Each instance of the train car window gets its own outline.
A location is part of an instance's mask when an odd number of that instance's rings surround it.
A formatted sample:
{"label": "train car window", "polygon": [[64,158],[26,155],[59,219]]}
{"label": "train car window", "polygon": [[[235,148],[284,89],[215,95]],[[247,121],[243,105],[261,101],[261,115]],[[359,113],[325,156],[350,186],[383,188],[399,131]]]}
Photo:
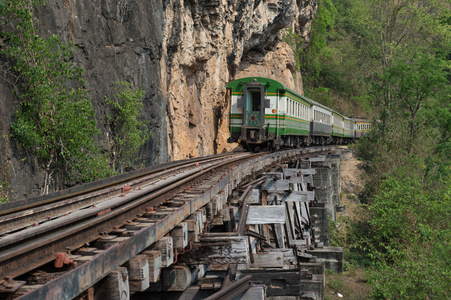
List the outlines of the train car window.
{"label": "train car window", "polygon": [[251,91],[252,105],[252,111],[260,111],[260,102],[261,98],[260,91]]}

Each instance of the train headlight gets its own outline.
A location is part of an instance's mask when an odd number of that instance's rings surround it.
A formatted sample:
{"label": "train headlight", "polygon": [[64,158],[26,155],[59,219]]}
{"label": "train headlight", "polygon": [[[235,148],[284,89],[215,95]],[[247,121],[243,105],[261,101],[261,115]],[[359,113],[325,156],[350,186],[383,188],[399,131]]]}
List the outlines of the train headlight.
{"label": "train headlight", "polygon": [[276,109],[273,109],[272,112],[274,115],[276,113]]}

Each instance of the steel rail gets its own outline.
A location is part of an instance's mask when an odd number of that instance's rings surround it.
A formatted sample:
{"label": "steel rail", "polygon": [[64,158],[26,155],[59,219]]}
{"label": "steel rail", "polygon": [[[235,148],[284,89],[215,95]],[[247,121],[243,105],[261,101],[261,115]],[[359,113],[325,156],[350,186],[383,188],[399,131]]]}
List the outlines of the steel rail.
{"label": "steel rail", "polygon": [[[8,242],[17,241],[12,249],[5,250],[0,255],[0,276],[15,276],[31,270],[37,267],[33,263],[47,256],[52,256],[54,253],[62,251],[67,247],[76,248],[99,237],[99,232],[110,231],[114,227],[124,224],[127,220],[135,218],[139,213],[143,213],[149,205],[156,205],[159,203],[153,203],[149,204],[150,201],[175,190],[181,186],[185,186],[194,180],[199,180],[199,177],[207,174],[213,170],[245,159],[249,159],[263,154],[253,155],[235,157],[226,162],[221,162],[205,169],[176,180],[172,183],[158,189],[151,187],[143,192],[128,196],[127,201],[122,201],[116,197],[110,201],[114,203],[103,203],[96,208],[91,210],[89,216],[85,218],[77,216],[61,221],[57,230],[50,231],[47,235],[44,227],[37,235],[30,234],[31,231],[27,231],[20,239],[12,237],[8,237],[3,243],[0,239],[0,246],[8,245]],[[105,211],[106,208],[111,208],[111,212],[99,216],[98,211]],[[26,241],[34,236],[38,239]],[[53,227],[49,225],[47,227]]]}
{"label": "steel rail", "polygon": [[47,205],[66,199],[72,198],[92,192],[128,182],[134,179],[144,176],[152,174],[172,168],[189,164],[195,164],[196,162],[200,162],[206,159],[213,159],[238,154],[224,153],[205,157],[166,163],[156,166],[133,171],[129,173],[120,175],[94,182],[83,184],[83,185],[59,191],[51,194],[38,196],[26,199],[19,200],[0,205],[0,217],[41,206]]}
{"label": "steel rail", "polygon": [[[67,199],[56,200],[51,204],[46,203],[38,207],[26,209],[25,208],[21,211],[0,217],[0,234],[3,235],[25,228],[31,225],[37,225],[62,216],[75,210],[89,207],[99,202],[108,197],[122,193],[122,188],[124,185],[124,180],[116,184],[110,184],[107,188],[94,190],[72,198],[68,194]],[[179,166],[168,169],[167,168],[162,171],[156,171],[149,174],[144,174],[134,177],[133,181],[125,182],[131,187],[137,187],[157,178],[159,176],[169,176],[173,173],[181,172],[183,170],[196,166],[197,162],[186,163],[186,162]],[[218,157],[209,158],[201,163],[204,164],[217,160],[223,160],[225,155]]]}

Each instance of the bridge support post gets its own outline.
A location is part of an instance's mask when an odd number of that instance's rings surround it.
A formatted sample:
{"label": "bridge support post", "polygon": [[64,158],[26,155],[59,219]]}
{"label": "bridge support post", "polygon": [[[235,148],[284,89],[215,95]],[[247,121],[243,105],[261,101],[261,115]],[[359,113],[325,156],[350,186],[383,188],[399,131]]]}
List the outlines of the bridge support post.
{"label": "bridge support post", "polygon": [[97,290],[95,293],[94,300],[103,300],[107,299],[114,300],[130,300],[130,293],[128,279],[128,273],[127,268],[123,267],[118,267],[117,269],[112,271],[107,277],[98,283],[95,288]]}

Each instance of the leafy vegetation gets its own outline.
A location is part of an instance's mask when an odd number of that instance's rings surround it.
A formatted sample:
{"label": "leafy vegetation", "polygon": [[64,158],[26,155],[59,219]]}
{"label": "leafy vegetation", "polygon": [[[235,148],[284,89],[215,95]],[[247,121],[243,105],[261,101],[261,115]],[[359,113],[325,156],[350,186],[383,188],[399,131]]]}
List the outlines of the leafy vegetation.
{"label": "leafy vegetation", "polygon": [[313,33],[318,42],[312,41],[312,49],[301,52],[297,49],[307,95],[348,115],[360,116],[381,120],[371,132],[355,146],[362,159],[369,161],[370,168],[364,194],[361,198],[365,205],[360,221],[347,224],[349,231],[346,236],[337,236],[332,227],[331,234],[339,242],[351,246],[345,253],[350,261],[370,267],[367,273],[368,282],[372,287],[372,296],[377,299],[450,299],[451,247],[450,243],[451,183],[451,19],[450,1],[369,0],[319,1],[318,13],[313,26]]}
{"label": "leafy vegetation", "polygon": [[112,130],[113,134],[110,152],[111,156],[110,160],[116,171],[123,172],[126,167],[131,167],[138,159],[137,153],[139,150],[150,137],[150,132],[147,128],[147,122],[138,120],[142,110],[143,105],[142,101],[143,95],[143,91],[139,89],[134,90],[130,83],[122,81],[117,83],[116,89],[116,93],[112,99],[105,97],[106,101],[111,107],[112,113],[109,117],[109,124]]}
{"label": "leafy vegetation", "polygon": [[38,35],[37,22],[33,16],[33,8],[44,1],[34,1],[16,0],[3,2],[0,8],[0,12],[4,17],[2,37],[4,42],[0,52],[8,58],[12,66],[10,73],[17,75],[16,93],[21,100],[12,127],[14,137],[36,157],[45,173],[45,181],[43,185],[42,193],[47,193],[56,175],[60,175],[61,179],[67,179],[87,181],[101,178],[109,173],[107,160],[100,156],[94,144],[94,136],[98,134],[92,106],[83,87],[82,70],[74,64],[72,59],[73,45],[63,43],[58,36],[54,35],[43,38]]}
{"label": "leafy vegetation", "polygon": [[8,197],[7,184],[3,182],[0,182],[0,204],[5,203],[8,201]]}
{"label": "leafy vegetation", "polygon": [[[90,181],[113,175],[117,171],[121,172],[135,163],[139,148],[146,142],[148,131],[145,127],[145,122],[138,121],[142,105],[143,91],[133,90],[127,82],[118,83],[117,93],[112,99],[106,98],[106,102],[111,106],[112,114],[109,119],[113,134],[111,145],[111,153],[101,153],[95,143],[95,139],[99,134],[92,105],[88,98],[82,77],[83,70],[77,66],[73,59],[74,46],[70,43],[65,43],[56,35],[41,37],[37,29],[39,24],[33,15],[33,10],[39,5],[45,5],[43,0],[14,0],[10,1],[0,1],[1,31],[2,44],[0,50],[3,58],[1,67],[20,101],[12,128],[12,138],[16,139],[40,165],[45,174],[42,193],[48,193],[51,188],[61,188],[64,184]],[[123,1],[125,10],[130,1]]]}

